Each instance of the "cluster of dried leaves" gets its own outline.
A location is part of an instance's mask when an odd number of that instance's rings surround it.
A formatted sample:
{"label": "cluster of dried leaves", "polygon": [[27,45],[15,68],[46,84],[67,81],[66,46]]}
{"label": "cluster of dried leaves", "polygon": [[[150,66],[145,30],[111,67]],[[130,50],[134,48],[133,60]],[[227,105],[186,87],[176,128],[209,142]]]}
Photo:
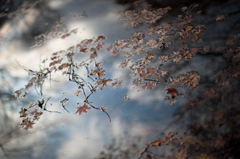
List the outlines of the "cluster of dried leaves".
{"label": "cluster of dried leaves", "polygon": [[158,20],[171,9],[170,7],[162,8],[160,8],[156,10],[149,10],[149,7],[151,6],[147,6],[146,8],[139,11],[137,10],[136,12],[135,10],[131,11],[127,11],[123,13],[119,19],[124,19],[125,21],[124,26],[133,27],[139,24],[145,23],[146,24],[150,24],[154,23]]}
{"label": "cluster of dried leaves", "polygon": [[22,121],[20,125],[26,129],[32,128],[32,125],[35,124],[34,121],[38,120],[41,115],[42,115],[44,108],[43,103],[44,105],[44,99],[40,100],[42,101],[38,101],[38,103],[31,103],[28,105],[24,105],[26,106],[21,107],[20,116],[22,119]]}
{"label": "cluster of dried leaves", "polygon": [[64,18],[60,18],[60,19],[56,21],[56,25],[52,27],[54,28],[49,32],[44,33],[37,36],[35,36],[35,45],[32,47],[38,47],[44,44],[45,43],[49,40],[53,38],[59,38],[64,39],[74,34],[77,34],[78,30],[77,28],[70,30],[66,29],[64,25],[63,26]]}
{"label": "cluster of dried leaves", "polygon": [[[203,24],[197,25],[193,24],[194,20],[194,16],[192,12],[198,5],[194,4],[189,7],[182,7],[183,14],[178,16],[174,22],[172,23],[150,27],[143,32],[135,32],[130,38],[122,40],[118,40],[111,45],[105,46],[103,42],[106,37],[102,35],[92,39],[86,39],[68,49],[53,53],[51,58],[42,62],[48,66],[40,69],[40,71],[35,71],[25,68],[32,76],[27,85],[14,93],[16,97],[25,97],[29,89],[34,86],[39,89],[42,95],[42,86],[47,78],[51,78],[51,74],[60,71],[68,77],[69,81],[73,82],[77,84],[77,91],[72,93],[74,96],[83,95],[85,103],[79,104],[75,113],[80,115],[84,112],[91,108],[100,110],[106,113],[106,108],[100,107],[96,107],[88,102],[89,96],[99,89],[102,90],[108,85],[116,86],[121,85],[122,81],[118,81],[108,78],[104,78],[105,70],[101,66],[101,62],[96,62],[97,53],[100,49],[104,48],[109,51],[114,55],[122,55],[126,58],[119,67],[130,69],[134,84],[140,89],[155,89],[161,82],[167,85],[166,92],[167,96],[166,98],[172,105],[177,102],[177,97],[182,94],[190,99],[191,95],[188,95],[184,90],[185,84],[190,90],[197,89],[201,78],[197,71],[192,71],[172,77],[166,76],[171,73],[163,68],[164,65],[170,64],[176,66],[184,63],[192,58],[198,53],[205,54],[212,50],[211,45],[193,46],[194,43],[201,44],[203,40],[201,36],[206,28]],[[220,151],[228,147],[231,142],[235,140],[239,141],[238,136],[227,135],[231,132],[238,133],[237,129],[239,117],[239,94],[237,88],[233,88],[235,92],[226,91],[226,88],[234,85],[239,86],[239,80],[240,72],[239,68],[240,48],[237,42],[240,38],[240,34],[236,34],[233,38],[227,40],[225,44],[218,47],[212,51],[223,52],[223,58],[229,61],[228,66],[215,75],[216,82],[211,86],[199,91],[199,97],[196,101],[192,101],[183,108],[182,114],[179,115],[179,120],[185,116],[190,115],[185,119],[194,120],[188,126],[189,130],[189,134],[179,135],[176,133],[170,133],[160,139],[152,141],[140,152],[140,157],[145,157],[149,159],[162,157],[164,159],[164,153],[159,155],[152,152],[152,147],[157,147],[159,148],[171,145],[176,147],[175,152],[171,154],[176,158],[180,159],[187,158],[210,159],[216,158],[215,151]],[[170,7],[154,10],[144,9],[140,11],[128,11],[123,14],[120,19],[125,19],[125,26],[132,27],[142,23],[151,24],[157,21],[163,15],[167,13]],[[29,129],[39,117],[46,108],[41,100],[33,104],[22,107],[20,114],[23,119],[21,124],[24,128]],[[51,37],[57,35],[63,39],[78,30],[67,31],[55,30],[59,28],[57,26],[50,35],[45,34],[42,38],[40,37],[36,39],[44,39],[38,46],[45,42],[47,37]],[[88,58],[81,62],[75,61],[75,55],[80,54],[89,54]],[[88,77],[82,77],[76,73],[81,69],[85,69],[88,73]],[[69,99],[65,98],[60,101],[63,108],[67,110],[66,105]],[[200,122],[203,113],[209,117]],[[216,18],[217,22],[225,18],[220,16]],[[161,50],[165,50],[168,49],[164,54],[157,53]],[[141,56],[136,62],[134,56]],[[216,107],[216,101],[223,103]],[[188,110],[191,110],[191,115],[187,114]],[[63,21],[60,20],[58,26]],[[231,107],[225,108],[226,105]],[[198,10],[195,14],[199,14]],[[56,33],[59,31],[61,34]],[[89,93],[88,95],[86,89]]]}
{"label": "cluster of dried leaves", "polygon": [[28,14],[29,14],[29,10],[34,8],[37,4],[38,4],[43,0],[37,0],[33,2],[29,2],[27,1],[20,6],[14,11],[11,11],[10,9],[12,4],[11,0],[7,0],[4,5],[6,6],[10,6],[4,10],[4,11],[0,13],[0,18],[7,17],[7,18],[11,18],[15,16],[20,17],[24,16]]}
{"label": "cluster of dried leaves", "polygon": [[[192,15],[190,15],[189,9],[194,10],[198,5],[194,3],[189,8],[184,6],[181,10],[183,11],[183,15],[178,15],[177,19],[178,20],[170,24],[161,25],[153,27],[150,27],[143,32],[136,32],[129,39],[119,40],[107,47],[107,50],[112,52],[112,55],[121,54],[127,58],[120,66],[124,68],[129,67],[131,71],[131,75],[134,79],[133,80],[133,84],[137,86],[138,89],[146,88],[148,89],[152,89],[165,81],[160,80],[165,78],[169,71],[163,69],[164,65],[172,62],[177,64],[181,62],[181,64],[185,61],[190,59],[197,53],[206,53],[210,50],[210,46],[194,47],[192,45],[193,42],[202,43],[200,36],[204,30],[204,25],[193,25],[194,19]],[[120,19],[124,18],[127,24],[132,27],[140,23],[151,23],[153,22],[150,17],[148,20],[144,19],[150,15],[150,13],[153,14],[152,18],[158,19],[155,14],[165,14],[171,7],[167,7],[162,9],[162,8],[152,11],[147,11],[145,8],[144,11],[127,11],[123,13]],[[185,75],[179,75],[177,78],[173,79],[169,77],[167,84],[175,84],[180,81],[184,84],[188,85],[193,90],[199,83],[200,79],[200,75],[195,71],[190,72]],[[167,88],[167,93],[171,95],[171,97],[166,99],[170,100],[171,104],[175,104],[176,100],[175,96],[179,95],[178,94],[176,88]],[[142,56],[140,55],[145,54],[142,59],[134,63],[134,55]],[[172,51],[163,54],[155,53],[158,50],[164,50],[167,48]],[[156,59],[160,62],[157,64],[151,61]],[[129,66],[130,61],[133,64]],[[146,55],[146,50],[149,50]]]}
{"label": "cluster of dried leaves", "polygon": [[[35,71],[28,69],[25,67],[20,65],[23,69],[29,72],[32,76],[25,87],[18,90],[13,93],[18,98],[24,98],[28,94],[28,90],[35,85],[36,90],[38,88],[41,95],[43,94],[42,90],[44,82],[48,79],[52,80],[51,78],[54,73],[61,71],[63,75],[67,76],[69,81],[76,83],[77,91],[73,92],[73,95],[78,96],[83,93],[84,98],[84,102],[83,106],[78,106],[76,113],[79,113],[79,116],[82,112],[86,113],[86,109],[90,109],[90,107],[95,109],[100,110],[107,114],[111,122],[110,116],[106,112],[107,108],[101,107],[95,107],[89,103],[88,98],[95,92],[99,89],[102,90],[109,84],[113,87],[119,85],[121,85],[121,81],[114,80],[112,79],[108,79],[104,78],[105,72],[101,66],[101,62],[96,63],[97,53],[102,47],[105,36],[101,35],[96,38],[90,39],[85,39],[76,45],[72,46],[65,50],[61,50],[57,52],[52,53],[52,55],[49,60],[45,58],[42,62],[42,65],[39,71]],[[75,54],[86,54],[88,53],[90,54],[88,58],[80,62],[76,61]],[[66,103],[70,100],[67,98],[62,99],[64,100],[59,100],[62,106],[65,110],[69,112],[66,107]],[[89,74],[85,77],[82,77],[77,73],[84,69]],[[39,101],[34,104],[38,105]],[[65,92],[62,94],[66,94],[69,92]],[[25,121],[24,125],[27,123]]]}
{"label": "cluster of dried leaves", "polygon": [[[176,116],[175,124],[182,122],[188,123],[186,127],[181,127],[180,123],[179,133],[170,133],[160,139],[152,141],[140,152],[140,158],[154,159],[157,158],[174,158],[181,159],[188,158],[207,159],[232,158],[239,157],[239,146],[240,142],[239,125],[239,117],[240,113],[239,106],[239,85],[240,69],[239,65],[240,55],[240,51],[239,42],[240,34],[238,33],[226,41],[224,45],[212,48],[210,45],[199,46],[202,42],[204,30],[209,29],[201,24],[194,24],[194,9],[199,5],[195,3],[188,7],[182,7],[183,15],[179,15],[173,23],[160,26],[149,27],[145,32],[136,32],[130,39],[119,40],[106,48],[114,55],[122,55],[126,58],[120,66],[123,68],[130,68],[133,78],[133,84],[137,85],[139,89],[145,88],[152,89],[157,86],[160,82],[164,82],[168,87],[166,90],[168,95],[166,99],[170,100],[171,104],[174,104],[178,95],[184,95],[188,100],[187,104],[182,106],[178,116]],[[172,77],[167,77],[167,81],[161,81],[169,72],[164,70],[163,65],[171,63],[175,65],[181,64],[194,57],[196,53],[207,54],[211,51],[223,54],[222,58],[226,59],[226,66],[216,74],[213,73],[206,85],[201,84],[201,89],[197,88],[202,78],[197,71],[192,71]],[[142,17],[145,13],[142,11],[126,11],[121,17],[121,19],[125,18],[125,25],[129,27],[133,27],[142,22]],[[220,15],[215,18],[214,24],[223,19],[228,15]],[[169,51],[159,55],[155,50],[165,50],[166,47]],[[196,89],[191,93],[184,91],[184,85],[188,86],[190,90]],[[142,59],[136,62],[134,56],[141,56]],[[169,147],[170,152],[167,154],[166,149],[160,149],[164,147]],[[152,23],[151,19],[145,21],[148,23]],[[217,63],[218,67],[224,64]],[[196,11],[199,15],[202,11]],[[195,42],[198,46],[193,46]],[[160,150],[156,151],[157,146]],[[188,129],[184,132],[182,129]],[[183,91],[178,88],[181,87]],[[156,64],[153,63],[154,59]]]}

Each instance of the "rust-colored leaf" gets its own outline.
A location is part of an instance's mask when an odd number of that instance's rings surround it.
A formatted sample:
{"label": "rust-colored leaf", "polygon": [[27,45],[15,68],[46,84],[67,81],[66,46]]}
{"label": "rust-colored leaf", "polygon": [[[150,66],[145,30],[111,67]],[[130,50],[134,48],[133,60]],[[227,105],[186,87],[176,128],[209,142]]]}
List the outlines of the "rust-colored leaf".
{"label": "rust-colored leaf", "polygon": [[168,25],[163,26],[163,29],[168,29],[172,26],[170,24],[166,24]]}
{"label": "rust-colored leaf", "polygon": [[75,114],[78,113],[79,113],[80,116],[82,112],[83,112],[87,113],[87,109],[90,109],[89,105],[85,103],[83,104],[85,105],[77,107],[77,112],[76,110]]}
{"label": "rust-colored leaf", "polygon": [[152,73],[157,72],[158,68],[155,68],[153,65],[151,68],[147,68],[150,73]]}
{"label": "rust-colored leaf", "polygon": [[190,25],[186,27],[185,30],[186,32],[191,30],[192,28],[192,26]]}
{"label": "rust-colored leaf", "polygon": [[29,83],[24,87],[27,89],[33,86],[33,83]]}
{"label": "rust-colored leaf", "polygon": [[112,82],[112,86],[115,86],[123,84],[122,83],[122,81],[117,81],[113,83]]}
{"label": "rust-colored leaf", "polygon": [[30,121],[29,121],[26,126],[25,128],[27,131],[30,127],[31,129],[33,124],[36,124],[34,123]]}
{"label": "rust-colored leaf", "polygon": [[163,141],[162,141],[158,139],[159,140],[155,140],[150,143],[152,146],[160,146]]}
{"label": "rust-colored leaf", "polygon": [[178,93],[176,89],[172,87],[165,90],[169,91],[167,93],[171,95],[173,99],[177,94],[178,96]]}
{"label": "rust-colored leaf", "polygon": [[145,73],[138,74],[140,75],[140,78],[145,78],[149,75],[148,74],[146,71]]}
{"label": "rust-colored leaf", "polygon": [[65,63],[61,65],[57,68],[60,70],[62,70],[64,68],[69,66],[69,64],[67,63]]}

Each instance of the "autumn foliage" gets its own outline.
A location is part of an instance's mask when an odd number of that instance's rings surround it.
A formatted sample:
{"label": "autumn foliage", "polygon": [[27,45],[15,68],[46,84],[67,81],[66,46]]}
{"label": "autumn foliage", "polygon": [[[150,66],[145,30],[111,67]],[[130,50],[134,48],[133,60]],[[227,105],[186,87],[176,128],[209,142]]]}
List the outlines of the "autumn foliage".
{"label": "autumn foliage", "polygon": [[[139,157],[151,159],[160,157],[167,158],[165,154],[160,152],[153,152],[154,148],[171,147],[175,148],[171,157],[180,159],[187,158],[208,159],[219,158],[223,152],[215,153],[231,146],[232,142],[236,141],[236,145],[240,146],[238,129],[239,109],[239,68],[240,48],[239,43],[240,33],[237,33],[233,36],[225,40],[225,44],[212,48],[211,45],[204,43],[204,33],[208,28],[203,24],[198,24],[195,18],[202,13],[198,8],[199,4],[194,3],[187,7],[185,6],[180,8],[182,13],[173,20],[167,24],[159,24],[158,21],[171,10],[171,7],[153,9],[148,6],[139,10],[126,11],[120,15],[119,20],[123,22],[123,27],[133,27],[144,24],[148,26],[145,30],[135,32],[126,39],[120,39],[110,44],[105,44],[104,41],[107,37],[100,35],[91,39],[85,39],[64,50],[52,53],[50,58],[42,61],[45,67],[37,71],[32,70],[20,65],[24,69],[30,73],[31,77],[24,87],[14,92],[14,95],[18,98],[24,98],[31,87],[36,87],[42,96],[43,92],[42,87],[46,80],[51,78],[52,74],[59,72],[70,81],[76,84],[77,91],[71,94],[76,96],[80,96],[84,98],[84,102],[78,104],[75,114],[81,115],[93,109],[99,110],[105,113],[111,119],[105,107],[97,107],[89,101],[90,96],[97,91],[101,91],[108,86],[114,87],[122,84],[123,81],[105,77],[107,68],[101,67],[101,62],[97,60],[99,50],[102,49],[108,52],[110,57],[120,55],[125,58],[118,67],[131,70],[132,84],[141,89],[159,89],[160,84],[165,85],[166,98],[171,106],[177,104],[177,99],[181,98],[185,98],[189,101],[179,109],[176,123],[181,120],[188,121],[186,125],[187,132],[169,132],[164,135],[149,142],[143,150],[139,153]],[[186,71],[180,74],[174,74],[172,67],[177,67],[186,63],[198,56],[206,56],[214,51],[221,52],[222,58],[226,60],[226,64],[222,68],[211,75],[211,84],[205,85],[206,79],[198,70]],[[20,113],[22,120],[21,126],[28,130],[40,117],[44,111],[48,111],[47,106],[48,99],[42,99],[22,107]],[[62,39],[66,39],[73,34],[77,33],[77,28],[73,30],[60,30],[63,25],[63,20],[62,18],[57,21],[55,26],[52,31],[36,36],[36,43],[34,47],[42,45],[50,38],[57,37]],[[72,99],[65,98],[60,101],[60,105],[67,111],[69,111],[66,106],[67,102]],[[227,16],[225,15],[220,15],[214,18],[214,23],[224,20]],[[88,54],[87,58],[79,62],[76,58],[78,54]],[[88,72],[86,77],[83,77],[78,74],[78,70],[84,70]],[[229,133],[236,133],[236,136],[229,135]],[[129,96],[125,96],[125,100],[129,100]],[[230,159],[231,155],[225,153]],[[207,117],[202,119],[205,114]]]}

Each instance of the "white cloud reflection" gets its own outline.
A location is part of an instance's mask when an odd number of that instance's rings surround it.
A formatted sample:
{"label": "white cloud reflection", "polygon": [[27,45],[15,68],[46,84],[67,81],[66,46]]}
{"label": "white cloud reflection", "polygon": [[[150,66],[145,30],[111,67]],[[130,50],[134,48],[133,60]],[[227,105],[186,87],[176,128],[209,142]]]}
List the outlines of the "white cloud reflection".
{"label": "white cloud reflection", "polygon": [[[126,128],[122,122],[120,118],[114,117],[113,121],[110,124],[109,121],[99,119],[99,118],[95,116],[89,120],[89,118],[85,116],[80,116],[82,117],[78,117],[77,123],[74,124],[74,126],[71,126],[69,138],[61,146],[58,150],[58,158],[61,159],[69,158],[70,159],[79,157],[84,158],[92,158],[97,156],[102,149],[102,147],[108,143],[110,143],[111,138],[117,138],[122,135],[123,135],[126,130]],[[128,129],[128,131],[130,136],[138,135],[145,136],[146,132],[143,125],[139,124],[137,124]]]}

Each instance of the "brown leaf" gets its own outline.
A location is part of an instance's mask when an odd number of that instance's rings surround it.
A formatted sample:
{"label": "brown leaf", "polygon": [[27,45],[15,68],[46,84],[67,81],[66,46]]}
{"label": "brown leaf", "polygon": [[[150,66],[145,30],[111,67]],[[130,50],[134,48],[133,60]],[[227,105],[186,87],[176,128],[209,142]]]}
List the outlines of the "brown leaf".
{"label": "brown leaf", "polygon": [[163,26],[163,29],[168,29],[172,26],[170,24],[166,24],[168,25]]}
{"label": "brown leaf", "polygon": [[[74,49],[74,46],[72,46],[67,49],[69,51]],[[53,60],[52,57],[51,60]]]}
{"label": "brown leaf", "polygon": [[208,154],[203,154],[199,156],[198,159],[208,159],[210,158],[206,155]]}
{"label": "brown leaf", "polygon": [[103,35],[99,35],[96,40],[96,42],[100,42],[98,41],[103,40],[107,38]]}
{"label": "brown leaf", "polygon": [[166,62],[169,58],[169,56],[167,55],[165,56],[160,56],[160,58],[159,59],[163,61],[161,62]]}
{"label": "brown leaf", "polygon": [[28,119],[27,117],[27,119],[23,119],[21,125],[22,126],[23,124],[23,126],[28,124],[30,121]]}
{"label": "brown leaf", "polygon": [[76,110],[75,114],[78,113],[79,113],[80,116],[82,112],[86,112],[84,113],[88,112],[85,110],[90,109],[89,105],[85,103],[83,104],[85,105],[77,107],[77,112]]}
{"label": "brown leaf", "polygon": [[186,27],[185,30],[186,32],[191,30],[192,29],[192,25],[191,27],[190,25]]}
{"label": "brown leaf", "polygon": [[204,53],[205,52],[209,52],[209,51],[211,48],[212,47],[208,45],[204,47],[203,48]]}
{"label": "brown leaf", "polygon": [[165,90],[169,91],[167,93],[171,95],[173,99],[177,94],[178,96],[178,93],[176,89],[172,87]]}
{"label": "brown leaf", "polygon": [[98,74],[101,69],[99,68],[97,68],[91,72],[91,76],[92,75]]}
{"label": "brown leaf", "polygon": [[155,54],[148,52],[147,56],[146,54],[145,57],[147,60],[151,60],[154,56],[153,55]]}
{"label": "brown leaf", "polygon": [[154,85],[153,84],[155,83],[151,82],[148,82],[146,86],[148,88],[152,89]]}
{"label": "brown leaf", "polygon": [[173,105],[176,103],[177,99],[175,98],[170,101],[172,106]]}
{"label": "brown leaf", "polygon": [[188,56],[186,55],[191,51],[188,50],[186,50],[184,51],[180,54],[182,57]]}
{"label": "brown leaf", "polygon": [[88,49],[89,48],[83,48],[79,50],[81,51],[80,52],[86,53]]}
{"label": "brown leaf", "polygon": [[98,72],[98,76],[101,77],[104,75],[105,75],[105,70],[101,70],[103,71]]}
{"label": "brown leaf", "polygon": [[126,59],[121,65],[122,67],[126,67],[128,64],[130,60],[131,59]]}
{"label": "brown leaf", "polygon": [[122,83],[122,81],[117,81],[113,83],[112,82],[112,86],[115,86],[123,84]]}
{"label": "brown leaf", "polygon": [[143,61],[139,61],[140,66],[145,65],[147,65],[149,62],[146,60],[141,60]]}
{"label": "brown leaf", "polygon": [[194,77],[198,77],[200,75],[196,72],[193,71],[187,75],[188,80],[189,79],[193,79]]}
{"label": "brown leaf", "polygon": [[138,75],[140,75],[140,78],[146,78],[148,75],[147,71],[146,73],[142,73]]}
{"label": "brown leaf", "polygon": [[62,70],[64,68],[69,66],[69,64],[67,63],[65,63],[61,65],[57,68],[60,70]]}
{"label": "brown leaf", "polygon": [[33,86],[33,83],[29,83],[24,87],[27,89]]}
{"label": "brown leaf", "polygon": [[155,140],[150,143],[152,146],[160,146],[163,141],[162,141],[158,139],[159,140]]}
{"label": "brown leaf", "polygon": [[163,71],[165,70],[161,71],[161,75],[163,76],[166,75],[168,71]]}
{"label": "brown leaf", "polygon": [[225,144],[226,143],[223,139],[221,135],[217,135],[219,136],[215,138],[213,142],[213,146],[219,148],[223,147]]}
{"label": "brown leaf", "polygon": [[[152,73],[157,72],[158,68],[155,68],[153,65],[151,68],[147,68],[150,73]],[[138,70],[138,72],[139,72],[139,71]]]}
{"label": "brown leaf", "polygon": [[162,138],[163,144],[164,142],[167,146],[171,140],[172,141],[175,134],[176,133],[170,132],[169,131],[168,135],[167,135]]}
{"label": "brown leaf", "polygon": [[234,39],[230,39],[225,43],[228,45],[234,45],[235,43],[234,44]]}
{"label": "brown leaf", "polygon": [[177,63],[181,61],[182,57],[181,59],[181,55],[180,57],[177,57],[173,59],[173,62]]}
{"label": "brown leaf", "polygon": [[182,150],[178,152],[177,157],[177,159],[185,159],[183,158],[187,157],[186,152],[185,154],[186,150],[187,149],[182,149]]}
{"label": "brown leaf", "polygon": [[97,63],[96,62],[96,67],[101,67],[99,66],[103,63],[101,62]]}
{"label": "brown leaf", "polygon": [[190,143],[191,144],[195,144],[194,137],[192,136],[185,136],[180,139],[183,144],[186,148],[189,148]]}
{"label": "brown leaf", "polygon": [[69,99],[67,98],[62,99],[64,100],[60,100],[60,103],[67,103]]}
{"label": "brown leaf", "polygon": [[95,52],[91,54],[90,57],[92,59],[96,57],[97,57],[97,53]]}
{"label": "brown leaf", "polygon": [[80,90],[79,90],[75,92],[74,95],[78,96],[81,92]]}
{"label": "brown leaf", "polygon": [[224,19],[225,17],[226,19],[226,15],[220,15],[216,17],[216,21],[219,21]]}
{"label": "brown leaf", "polygon": [[33,124],[36,124],[34,123],[30,121],[29,121],[25,128],[27,131],[30,127],[31,129]]}

